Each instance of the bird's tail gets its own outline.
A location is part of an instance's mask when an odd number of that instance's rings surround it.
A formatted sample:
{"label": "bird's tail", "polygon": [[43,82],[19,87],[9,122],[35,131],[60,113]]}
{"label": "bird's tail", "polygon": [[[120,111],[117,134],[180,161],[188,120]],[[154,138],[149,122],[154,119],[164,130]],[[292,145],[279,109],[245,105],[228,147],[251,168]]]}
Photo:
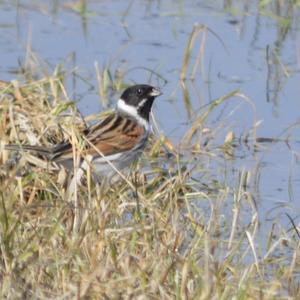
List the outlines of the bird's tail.
{"label": "bird's tail", "polygon": [[15,144],[8,144],[3,146],[5,150],[16,151],[25,151],[32,152],[47,156],[51,156],[53,153],[53,149],[44,147],[42,146],[27,145]]}

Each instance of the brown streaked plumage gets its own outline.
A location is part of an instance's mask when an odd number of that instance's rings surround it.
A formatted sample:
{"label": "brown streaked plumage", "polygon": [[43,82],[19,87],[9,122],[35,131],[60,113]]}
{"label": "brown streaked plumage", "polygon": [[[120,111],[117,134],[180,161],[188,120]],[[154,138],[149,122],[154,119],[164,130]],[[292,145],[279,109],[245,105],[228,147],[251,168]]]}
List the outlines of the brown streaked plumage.
{"label": "brown streaked plumage", "polygon": [[[116,113],[109,116],[100,123],[89,128],[85,134],[86,139],[95,147],[87,146],[82,152],[83,156],[90,155],[95,156],[99,155],[95,148],[106,157],[114,154],[123,152],[132,149],[137,142],[145,132],[145,128],[134,121],[118,113]],[[54,148],[53,157],[54,161],[62,163],[65,160],[72,159],[73,155],[71,143],[65,143],[55,149]],[[126,132],[121,129],[126,123],[129,124],[130,130]]]}

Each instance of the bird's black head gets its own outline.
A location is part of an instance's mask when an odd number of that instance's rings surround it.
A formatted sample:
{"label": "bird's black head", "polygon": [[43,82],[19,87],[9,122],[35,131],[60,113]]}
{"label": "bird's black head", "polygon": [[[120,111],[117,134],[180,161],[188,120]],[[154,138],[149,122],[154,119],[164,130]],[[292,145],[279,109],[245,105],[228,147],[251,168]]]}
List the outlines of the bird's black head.
{"label": "bird's black head", "polygon": [[144,85],[135,85],[128,88],[123,92],[118,103],[118,109],[133,116],[137,115],[148,121],[149,120],[149,116],[154,99],[162,94],[158,89],[151,86],[143,84]]}

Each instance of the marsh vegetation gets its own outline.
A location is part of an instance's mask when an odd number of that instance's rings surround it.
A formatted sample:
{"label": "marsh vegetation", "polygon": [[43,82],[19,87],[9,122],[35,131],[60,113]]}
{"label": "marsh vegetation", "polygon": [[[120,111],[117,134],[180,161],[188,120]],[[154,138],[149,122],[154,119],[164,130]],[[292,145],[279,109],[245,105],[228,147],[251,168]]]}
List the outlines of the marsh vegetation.
{"label": "marsh vegetation", "polygon": [[[300,64],[296,37],[299,32],[299,1],[274,1],[251,4],[247,1],[205,1],[198,5],[183,1],[107,2],[100,4],[90,1],[47,1],[47,5],[28,1],[0,5],[8,8],[6,14],[16,11],[22,23],[25,14],[36,13],[35,18],[46,16],[55,21],[54,32],[63,22],[64,18],[76,17],[72,24],[80,24],[85,40],[94,36],[90,25],[100,24],[110,32],[105,40],[113,39],[113,25],[117,22],[126,38],[125,43],[116,28],[117,47],[106,49],[104,42],[99,63],[89,63],[89,72],[81,70],[80,55],[73,53],[56,63],[41,59],[43,53],[34,49],[34,41],[28,40],[20,64],[15,54],[15,63],[8,65],[0,85],[0,128],[1,144],[16,143],[52,145],[64,139],[71,139],[78,147],[82,129],[103,115],[94,112],[100,108],[111,109],[123,89],[134,82],[142,80],[158,86],[164,91],[164,101],[158,102],[152,119],[154,132],[145,154],[126,179],[114,184],[104,193],[99,193],[89,171],[85,175],[85,184],[78,187],[76,205],[65,198],[67,173],[62,169],[58,170],[30,155],[0,151],[0,276],[1,298],[14,299],[293,299],[300,298],[299,265],[299,233],[297,229],[299,178],[299,114],[297,93]],[[235,48],[247,33],[247,25],[254,28],[248,37],[245,60],[236,55]],[[133,25],[138,19],[151,38],[134,38],[140,34]],[[155,40],[153,31],[166,22],[171,22]],[[238,38],[227,41],[229,28],[238,33]],[[74,218],[79,214],[81,219],[78,231],[73,228]],[[188,18],[197,19],[198,23],[181,24]],[[212,27],[213,22],[221,22],[225,29]],[[245,62],[248,58],[253,69],[249,71]],[[101,99],[97,104],[90,105],[91,99]],[[202,16],[207,12],[212,13],[209,20]],[[271,40],[263,46],[261,42],[266,38]],[[149,29],[147,19],[153,27]]]}

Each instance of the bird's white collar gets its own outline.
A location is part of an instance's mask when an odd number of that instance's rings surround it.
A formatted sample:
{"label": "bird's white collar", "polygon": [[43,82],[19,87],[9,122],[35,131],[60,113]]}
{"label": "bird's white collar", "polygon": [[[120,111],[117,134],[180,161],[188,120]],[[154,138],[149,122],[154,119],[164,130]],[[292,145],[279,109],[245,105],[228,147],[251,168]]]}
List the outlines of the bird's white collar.
{"label": "bird's white collar", "polygon": [[122,112],[132,117],[137,120],[137,122],[141,125],[147,130],[149,130],[149,122],[138,114],[137,108],[133,106],[126,104],[126,102],[121,98],[120,98],[117,103],[117,109]]}

